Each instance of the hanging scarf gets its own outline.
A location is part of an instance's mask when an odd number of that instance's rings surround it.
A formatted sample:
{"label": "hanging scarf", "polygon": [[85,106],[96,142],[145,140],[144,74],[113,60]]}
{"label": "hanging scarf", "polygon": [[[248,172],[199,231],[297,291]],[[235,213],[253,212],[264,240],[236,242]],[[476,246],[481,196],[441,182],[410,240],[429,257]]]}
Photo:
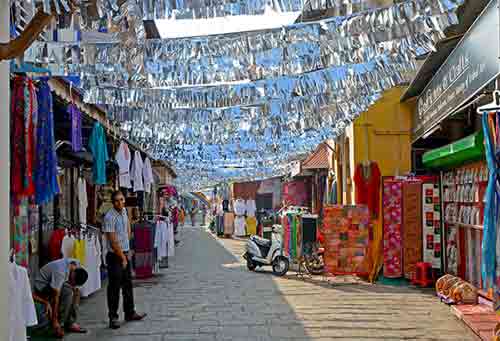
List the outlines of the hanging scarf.
{"label": "hanging scarf", "polygon": [[11,99],[11,130],[11,175],[10,179],[12,199],[14,206],[18,206],[23,195],[24,189],[24,176],[26,167],[25,150],[24,116],[25,114],[25,92],[24,94],[25,81],[24,77],[14,77]]}
{"label": "hanging scarf", "polygon": [[71,138],[72,150],[75,152],[81,151],[83,149],[82,136],[82,115],[79,109],[73,104],[68,105],[68,109],[71,121]]}
{"label": "hanging scarf", "polygon": [[36,95],[36,91],[32,80],[28,79],[24,90],[25,98],[24,130],[25,144],[25,163],[26,167],[24,175],[24,194],[27,196],[31,196],[35,194],[35,185],[33,179],[33,173],[35,149],[34,134],[36,125],[35,120],[37,116],[35,112],[35,106],[34,104]]}
{"label": "hanging scarf", "polygon": [[481,265],[483,284],[485,288],[491,287],[495,280],[496,269],[495,265],[496,261],[496,245],[497,205],[497,170],[495,156],[494,146],[490,129],[489,120],[489,115],[485,113],[482,117],[483,128],[485,141],[486,157],[489,173],[488,185],[486,192],[486,198],[484,214],[484,227],[482,245],[482,256]]}
{"label": "hanging scarf", "polygon": [[34,171],[36,192],[35,197],[36,205],[44,204],[52,200],[55,195],[59,193],[59,187],[57,181],[57,157],[55,149],[54,123],[53,120],[53,103],[51,91],[46,79],[42,79],[40,83],[37,95],[38,107],[38,121],[36,142],[35,169]]}
{"label": "hanging scarf", "polygon": [[94,183],[99,185],[103,185],[107,183],[106,174],[106,163],[109,159],[108,154],[106,141],[106,137],[104,129],[100,123],[96,122],[94,125],[89,141],[89,148],[93,155],[93,177]]}

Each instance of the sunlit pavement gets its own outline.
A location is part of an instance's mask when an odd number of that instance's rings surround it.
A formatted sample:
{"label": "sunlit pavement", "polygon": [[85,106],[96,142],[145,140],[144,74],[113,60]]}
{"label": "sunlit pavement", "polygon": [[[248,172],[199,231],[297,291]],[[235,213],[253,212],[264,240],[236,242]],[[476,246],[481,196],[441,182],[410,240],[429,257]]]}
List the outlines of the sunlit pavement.
{"label": "sunlit pavement", "polygon": [[88,335],[69,335],[66,340],[128,341],[207,340],[396,340],[408,339],[431,340],[475,340],[475,336],[459,321],[455,318],[448,307],[438,302],[430,290],[424,292],[409,288],[398,288],[357,283],[327,282],[321,277],[303,280],[291,273],[285,278],[276,278],[266,269],[256,272],[248,272],[240,256],[244,246],[244,241],[215,238],[203,228],[194,228],[187,226],[180,231],[181,244],[176,249],[176,256],[169,261],[171,268],[163,270],[163,276],[144,282],[138,282],[135,291],[137,311],[149,313],[146,321],[126,324],[120,329],[115,331],[107,329],[105,289],[82,303],[80,323],[91,330]]}

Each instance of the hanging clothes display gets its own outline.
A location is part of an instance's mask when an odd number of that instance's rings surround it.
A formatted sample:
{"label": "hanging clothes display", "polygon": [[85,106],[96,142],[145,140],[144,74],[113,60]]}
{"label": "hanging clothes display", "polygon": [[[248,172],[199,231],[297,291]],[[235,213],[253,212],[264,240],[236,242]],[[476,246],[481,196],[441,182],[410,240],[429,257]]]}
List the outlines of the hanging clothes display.
{"label": "hanging clothes display", "polygon": [[75,239],[74,237],[67,234],[66,234],[62,240],[61,247],[61,251],[63,258],[75,258],[73,253],[75,244]]}
{"label": "hanging clothes display", "polygon": [[122,188],[132,188],[131,180],[130,176],[131,154],[128,146],[123,140],[120,144],[115,156],[115,160],[117,161],[119,168],[119,186]]}
{"label": "hanging clothes display", "polygon": [[246,213],[247,217],[255,217],[256,209],[256,203],[254,199],[248,199],[246,202]]}
{"label": "hanging clothes display", "polygon": [[229,236],[233,234],[234,230],[234,213],[229,212],[225,212],[223,217],[224,229],[224,235]]}
{"label": "hanging clothes display", "polygon": [[144,164],[141,155],[139,151],[135,151],[130,173],[131,175],[131,179],[133,183],[133,191],[135,192],[144,191],[143,172]]}
{"label": "hanging clothes display", "polygon": [[55,195],[59,194],[59,187],[57,181],[57,157],[55,147],[54,125],[53,114],[53,103],[52,94],[46,79],[41,79],[39,85],[37,94],[38,110],[38,118],[37,131],[34,175],[35,181],[35,194],[36,204],[40,205],[51,201]]}
{"label": "hanging clothes display", "polygon": [[404,276],[408,279],[412,279],[415,278],[416,266],[417,263],[422,261],[422,211],[421,207],[422,197],[422,182],[418,181],[410,181],[404,183],[403,188],[403,240],[402,238],[403,246]]}
{"label": "hanging clothes display", "polygon": [[136,278],[150,278],[153,274],[153,265],[154,261],[153,257],[154,239],[154,235],[155,223],[149,221],[143,220],[132,225],[134,236],[135,265]]}
{"label": "hanging clothes display", "polygon": [[144,159],[143,176],[144,186],[144,190],[147,194],[151,192],[151,188],[154,181],[154,180],[151,163],[150,159],[147,156],[145,160]]}
{"label": "hanging clothes display", "polygon": [[248,235],[256,235],[257,233],[257,221],[256,217],[252,216],[248,216],[246,219],[246,230]]}
{"label": "hanging clothes display", "polygon": [[11,155],[10,159],[11,171],[10,184],[12,196],[15,205],[18,205],[24,191],[24,176],[26,168],[25,147],[24,114],[25,116],[25,79],[22,77],[14,77],[11,99],[11,125],[10,129],[11,133]]}
{"label": "hanging clothes display", "polygon": [[403,267],[402,232],[402,187],[403,185],[401,181],[391,179],[384,181],[383,190],[383,205],[384,243],[384,266],[383,273],[386,278],[398,278],[403,276]]}
{"label": "hanging clothes display", "polygon": [[107,146],[106,139],[106,135],[103,126],[99,122],[95,122],[89,141],[89,147],[92,153],[94,159],[93,166],[93,180],[95,184],[99,185],[103,185],[107,183],[106,174],[106,163],[109,159]]}
{"label": "hanging clothes display", "polygon": [[246,208],[246,204],[245,200],[241,199],[236,199],[233,205],[234,207],[234,212],[236,216],[234,222],[234,234],[239,237],[242,237],[246,235],[246,221],[244,216],[245,214]]}
{"label": "hanging clothes display", "polygon": [[38,324],[34,301],[32,295],[30,282],[28,276],[27,270],[13,263],[9,263],[8,278],[8,290],[9,324],[8,341],[22,341],[27,340],[26,327],[33,326]]}
{"label": "hanging clothes display", "polygon": [[492,114],[482,114],[482,121],[484,136],[486,157],[489,173],[488,184],[485,197],[484,220],[484,225],[482,247],[481,269],[483,282],[483,286],[487,288],[491,287],[495,282],[496,270],[496,251],[497,233],[496,228],[497,224],[498,200],[498,164],[495,157],[494,134],[493,137],[489,127],[489,116]]}
{"label": "hanging clothes display", "polygon": [[158,220],[156,224],[155,236],[154,241],[154,246],[157,251],[157,256],[160,260],[163,258],[168,256],[168,227],[166,222],[162,220]]}
{"label": "hanging clothes display", "polygon": [[86,267],[86,260],[87,254],[86,256],[87,247],[86,245],[87,243],[85,239],[75,239],[74,243],[73,252],[73,258],[77,259],[83,267]]}
{"label": "hanging clothes display", "polygon": [[373,227],[371,217],[371,213],[366,206],[344,206],[337,205],[325,207],[324,211],[323,226],[322,232],[324,237],[325,249],[324,259],[326,272],[339,275],[350,274],[367,275],[368,271],[366,259],[368,252],[370,231]]}
{"label": "hanging clothes display", "polygon": [[86,297],[101,289],[102,286],[101,281],[101,247],[98,235],[92,234],[87,236],[85,240],[85,269],[87,270],[88,276],[87,282],[81,287],[80,292],[82,297]]}
{"label": "hanging clothes display", "polygon": [[68,110],[69,116],[71,120],[71,142],[73,152],[78,152],[83,149],[82,130],[82,115],[78,107],[72,103],[68,105]]}
{"label": "hanging clothes display", "polygon": [[48,250],[49,256],[49,260],[51,261],[59,259],[62,257],[61,251],[62,243],[63,238],[64,240],[65,234],[66,234],[64,229],[58,229],[53,231],[50,237],[49,242]]}
{"label": "hanging clothes display", "polygon": [[23,194],[26,196],[31,196],[35,194],[35,186],[33,176],[33,172],[35,153],[35,136],[37,120],[37,107],[36,90],[32,80],[28,79],[26,83],[25,92],[26,105],[25,106],[24,125],[25,141],[25,161],[24,184],[23,182],[24,190]]}
{"label": "hanging clothes display", "polygon": [[434,269],[441,269],[441,255],[442,251],[441,240],[441,215],[439,183],[437,179],[435,182],[427,182],[422,185],[422,218],[423,234],[422,238],[423,256],[423,261],[431,263]]}
{"label": "hanging clothes display", "polygon": [[22,199],[18,207],[17,214],[15,214],[13,218],[15,231],[14,229],[13,247],[16,254],[16,262],[20,265],[26,268],[28,267],[29,259],[29,224],[28,209],[29,203],[27,198]]}
{"label": "hanging clothes display", "polygon": [[84,178],[79,176],[77,184],[78,194],[78,215],[79,221],[82,225],[87,223],[87,209],[88,205],[87,190],[87,184]]}
{"label": "hanging clothes display", "polygon": [[356,203],[367,205],[373,217],[378,217],[379,213],[380,189],[381,174],[377,162],[370,162],[369,165],[358,164],[355,170],[354,178],[356,193]]}

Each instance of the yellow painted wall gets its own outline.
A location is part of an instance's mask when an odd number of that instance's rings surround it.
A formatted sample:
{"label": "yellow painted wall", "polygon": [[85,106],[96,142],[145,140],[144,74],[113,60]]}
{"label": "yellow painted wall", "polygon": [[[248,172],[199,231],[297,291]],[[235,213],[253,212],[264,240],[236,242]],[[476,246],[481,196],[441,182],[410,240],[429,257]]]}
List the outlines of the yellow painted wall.
{"label": "yellow painted wall", "polygon": [[[412,104],[400,103],[400,98],[404,91],[405,87],[396,87],[385,92],[382,98],[361,115],[345,130],[344,138],[349,138],[349,177],[343,182],[348,186],[339,194],[344,204],[353,204],[355,189],[352,181],[356,165],[367,160],[377,162],[381,172],[382,176],[401,175],[411,171],[411,126]],[[341,142],[337,139],[337,143]]]}
{"label": "yellow painted wall", "polygon": [[[378,161],[383,176],[407,173],[411,170],[411,108],[407,105],[399,102],[403,92],[404,88],[393,88],[385,93],[383,97],[366,112],[361,115],[354,123],[354,157],[356,164],[361,161],[366,160]],[[368,143],[365,142],[368,137]]]}

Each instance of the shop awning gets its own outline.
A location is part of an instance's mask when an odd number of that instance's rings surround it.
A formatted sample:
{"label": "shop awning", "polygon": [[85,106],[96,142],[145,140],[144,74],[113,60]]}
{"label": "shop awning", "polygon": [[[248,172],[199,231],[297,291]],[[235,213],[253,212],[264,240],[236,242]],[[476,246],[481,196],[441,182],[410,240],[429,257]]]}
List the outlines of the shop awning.
{"label": "shop awning", "polygon": [[423,155],[423,163],[426,168],[447,168],[462,164],[466,162],[476,161],[484,158],[485,153],[484,146],[484,137],[482,132],[478,132],[474,134],[453,143],[440,148],[429,151]]}
{"label": "shop awning", "polygon": [[328,147],[323,143],[318,146],[318,148],[303,162],[302,167],[303,170],[308,169],[329,169],[329,156]]}

